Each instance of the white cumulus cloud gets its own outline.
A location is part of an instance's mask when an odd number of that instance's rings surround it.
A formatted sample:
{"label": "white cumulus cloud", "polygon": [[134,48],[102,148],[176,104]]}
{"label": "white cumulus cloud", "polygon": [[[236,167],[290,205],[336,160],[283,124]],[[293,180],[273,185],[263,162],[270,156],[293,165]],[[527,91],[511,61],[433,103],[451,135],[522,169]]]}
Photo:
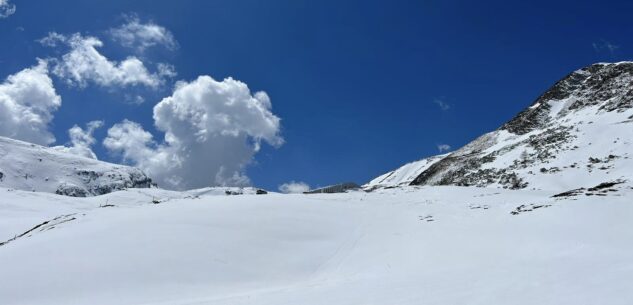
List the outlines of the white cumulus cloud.
{"label": "white cumulus cloud", "polygon": [[279,186],[279,190],[283,193],[291,194],[292,193],[302,193],[306,192],[310,190],[310,186],[307,184],[303,182],[299,182],[291,181],[292,182],[285,183]]}
{"label": "white cumulus cloud", "polygon": [[111,29],[109,32],[113,39],[125,47],[132,48],[142,53],[148,48],[156,46],[162,46],[171,50],[176,49],[178,45],[172,33],[164,27],[156,24],[152,22],[142,23],[137,16],[128,16],[126,19],[127,22],[119,27]]}
{"label": "white cumulus cloud", "polygon": [[15,5],[9,2],[9,0],[0,0],[0,18],[6,18],[15,13],[16,9]]}
{"label": "white cumulus cloud", "polygon": [[144,130],[140,124],[125,119],[123,122],[115,125],[108,130],[108,134],[103,143],[105,147],[112,151],[120,152],[125,160],[135,161],[138,166],[145,169],[152,167],[152,163],[163,163],[157,153],[158,148],[153,148],[155,147],[152,135]]}
{"label": "white cumulus cloud", "polygon": [[55,141],[55,137],[48,130],[49,124],[53,118],[53,114],[61,105],[61,97],[57,94],[52,81],[48,74],[47,62],[43,60],[38,60],[38,65],[28,68],[9,76],[0,86],[0,135],[47,146]]}
{"label": "white cumulus cloud", "polygon": [[67,82],[84,88],[89,83],[93,83],[104,87],[119,86],[128,86],[141,85],[154,88],[164,83],[160,74],[150,73],[142,61],[136,57],[132,56],[128,57],[124,60],[119,62],[111,60],[100,53],[97,49],[103,46],[103,42],[95,37],[87,36],[85,37],[78,33],[68,36],[52,32],[38,41],[47,46],[56,46],[60,44],[67,45],[71,50],[62,56],[61,59],[54,61],[53,73]]}
{"label": "white cumulus cloud", "polygon": [[220,82],[208,76],[201,76],[191,82],[178,82],[172,95],[165,98],[154,107],[153,116],[157,129],[165,133],[164,140],[160,143],[155,142],[151,134],[146,131],[137,123],[125,121],[112,127],[103,143],[110,151],[122,154],[123,158],[144,170],[162,186],[174,189],[186,189],[217,185],[246,185],[250,182],[244,171],[259,150],[261,141],[277,146],[284,144],[280,134],[280,119],[272,113],[271,101],[265,92],[252,93],[245,83],[229,78]]}
{"label": "white cumulus cloud", "polygon": [[56,146],[52,148],[60,151],[77,155],[84,157],[93,159],[97,159],[96,154],[92,151],[91,147],[96,141],[93,135],[94,130],[103,126],[104,122],[98,120],[87,123],[85,130],[76,125],[69,129],[68,132],[70,138],[71,146]]}

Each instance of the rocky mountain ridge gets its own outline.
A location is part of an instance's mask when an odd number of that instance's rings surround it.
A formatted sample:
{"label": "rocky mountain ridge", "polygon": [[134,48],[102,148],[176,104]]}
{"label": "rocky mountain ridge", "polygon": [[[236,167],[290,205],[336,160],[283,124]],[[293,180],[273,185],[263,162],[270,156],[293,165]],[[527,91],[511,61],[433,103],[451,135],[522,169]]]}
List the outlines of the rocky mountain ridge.
{"label": "rocky mountain ridge", "polygon": [[405,169],[416,174],[415,178],[401,179],[385,182],[377,178],[365,185],[365,189],[371,189],[401,185],[446,185],[492,187],[516,189],[544,189],[561,190],[591,186],[608,181],[620,180],[629,181],[633,178],[633,99],[633,61],[609,64],[601,63],[592,65],[573,72],[558,82],[538,98],[534,103],[498,129],[483,135],[461,148],[447,155],[436,156],[418,161],[417,168],[411,169],[411,163],[380,177],[392,176]]}

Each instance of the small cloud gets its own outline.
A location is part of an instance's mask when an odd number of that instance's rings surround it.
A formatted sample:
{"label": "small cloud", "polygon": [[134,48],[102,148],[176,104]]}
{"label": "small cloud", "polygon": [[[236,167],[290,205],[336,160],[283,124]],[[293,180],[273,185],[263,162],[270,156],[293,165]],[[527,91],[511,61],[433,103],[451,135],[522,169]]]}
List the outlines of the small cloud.
{"label": "small cloud", "polygon": [[15,5],[10,3],[9,0],[0,0],[0,19],[8,17],[16,12],[16,7]]}
{"label": "small cloud", "polygon": [[145,86],[152,88],[159,88],[165,81],[162,74],[174,72],[164,67],[157,73],[151,73],[139,58],[131,56],[119,62],[109,59],[98,51],[104,45],[100,39],[90,36],[82,36],[79,32],[72,35],[63,35],[53,31],[39,41],[42,45],[50,47],[64,46],[70,50],[59,59],[50,59],[53,64],[52,73],[70,85],[77,85],[82,88],[86,87],[89,82],[105,87]]}
{"label": "small cloud", "polygon": [[621,47],[610,42],[605,40],[600,40],[602,41],[592,43],[592,46],[595,52],[600,53],[607,53],[610,55],[614,55],[614,53]]}
{"label": "small cloud", "polygon": [[122,46],[133,49],[142,54],[146,49],[156,46],[162,46],[170,50],[174,50],[178,48],[178,44],[171,32],[164,27],[156,24],[152,22],[142,23],[138,16],[134,15],[125,16],[126,23],[116,28],[108,30],[110,35],[114,41],[119,42]]}
{"label": "small cloud", "polygon": [[441,153],[447,152],[451,150],[453,148],[450,145],[446,144],[438,144],[437,147],[438,151]]}
{"label": "small cloud", "polygon": [[279,186],[279,190],[283,193],[289,194],[298,193],[302,193],[306,192],[310,190],[310,186],[307,184],[303,182],[299,182],[291,181],[292,182],[285,183]]}
{"label": "small cloud", "polygon": [[157,65],[158,75],[164,77],[169,78],[173,78],[177,76],[177,73],[174,66],[170,64],[162,63],[158,63]]}
{"label": "small cloud", "polygon": [[103,126],[104,122],[100,120],[95,120],[97,121],[92,121],[86,124],[86,129],[83,129],[77,125],[75,125],[67,131],[70,138],[71,146],[56,146],[51,148],[59,151],[97,160],[96,154],[92,151],[91,147],[96,141],[93,135],[95,129],[101,128]]}
{"label": "small cloud", "polygon": [[137,95],[125,94],[124,97],[125,102],[130,104],[137,105],[143,104],[145,102],[145,98],[143,96]]}
{"label": "small cloud", "polygon": [[450,108],[451,110],[451,105],[442,99],[435,99],[434,98],[433,103],[439,106],[442,111],[448,111]]}
{"label": "small cloud", "polygon": [[67,37],[64,35],[60,34],[56,32],[49,32],[48,35],[38,40],[35,40],[38,42],[42,45],[46,47],[56,47],[61,44],[65,44],[67,41]]}

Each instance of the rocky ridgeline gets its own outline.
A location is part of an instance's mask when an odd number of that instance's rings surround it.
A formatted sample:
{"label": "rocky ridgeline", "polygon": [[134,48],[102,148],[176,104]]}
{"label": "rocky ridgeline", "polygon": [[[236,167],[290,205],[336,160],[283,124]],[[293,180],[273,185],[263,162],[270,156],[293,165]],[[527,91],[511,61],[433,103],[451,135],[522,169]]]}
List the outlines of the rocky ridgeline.
{"label": "rocky ridgeline", "polygon": [[60,184],[55,192],[55,194],[76,197],[84,197],[105,194],[120,190],[131,188],[148,188],[155,186],[150,178],[145,175],[141,170],[134,168],[125,168],[115,167],[113,171],[99,172],[91,170],[79,170],[75,172],[83,182],[81,185],[77,185],[64,182]]}
{"label": "rocky ridgeline", "polygon": [[563,116],[576,110],[592,106],[599,106],[598,110],[623,112],[633,107],[633,61],[614,64],[597,64],[575,71],[559,81],[536,100],[533,105],[520,113],[500,128],[516,134],[524,134],[539,129],[543,129],[556,118],[551,116],[552,105],[550,102],[559,102],[571,99],[570,104],[558,115]]}
{"label": "rocky ridgeline", "polygon": [[[632,180],[633,166],[630,157],[633,149],[633,62],[623,62],[612,64],[597,64],[575,71],[558,82],[538,98],[534,103],[498,129],[482,136],[428,166],[421,167],[412,181],[407,183],[411,185],[427,185],[490,186],[514,189],[547,189],[584,186],[617,179]],[[378,185],[373,181],[364,186],[370,190]]]}

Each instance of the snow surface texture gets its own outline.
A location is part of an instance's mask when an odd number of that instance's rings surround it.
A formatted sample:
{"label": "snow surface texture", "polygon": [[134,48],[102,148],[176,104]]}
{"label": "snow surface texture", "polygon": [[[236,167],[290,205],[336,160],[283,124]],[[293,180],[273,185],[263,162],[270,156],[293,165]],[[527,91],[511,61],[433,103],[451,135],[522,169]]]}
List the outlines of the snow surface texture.
{"label": "snow surface texture", "polygon": [[0,187],[40,192],[48,192],[77,197],[82,197],[103,194],[127,188],[136,188],[151,187],[152,181],[141,170],[131,167],[112,164],[78,156],[60,151],[56,148],[50,148],[11,139],[0,137]]}
{"label": "snow surface texture", "polygon": [[515,189],[559,190],[600,183],[609,180],[633,178],[633,90],[633,61],[611,64],[596,64],[574,72],[557,83],[537,99],[535,103],[497,130],[484,135],[451,154],[433,157],[405,165],[401,168],[381,176],[366,184],[364,188],[390,187],[404,184],[429,185],[488,186]]}
{"label": "snow surface texture", "polygon": [[0,305],[34,304],[162,304],[494,304],[633,304],[633,259],[633,228],[630,224],[633,193],[630,182],[555,197],[553,192],[445,186],[410,187],[338,194],[280,194],[228,196],[220,189],[207,189],[181,193],[154,189],[132,189],[96,197],[74,198],[43,193],[0,190],[0,295]]}

